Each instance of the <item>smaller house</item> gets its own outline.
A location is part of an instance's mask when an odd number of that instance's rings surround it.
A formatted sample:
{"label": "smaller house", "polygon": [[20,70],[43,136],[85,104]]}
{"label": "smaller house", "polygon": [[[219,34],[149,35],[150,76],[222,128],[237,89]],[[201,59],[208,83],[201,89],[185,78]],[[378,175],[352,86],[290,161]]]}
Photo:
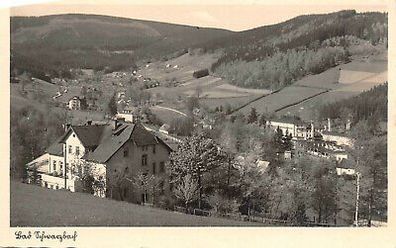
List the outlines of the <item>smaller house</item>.
{"label": "smaller house", "polygon": [[346,175],[351,176],[356,174],[355,165],[355,163],[350,159],[344,159],[339,162],[336,168],[337,175]]}
{"label": "smaller house", "polygon": [[169,134],[170,129],[170,125],[165,123],[166,124],[164,124],[159,128],[159,132],[161,132],[165,134]]}
{"label": "smaller house", "polygon": [[341,145],[346,146],[353,147],[354,141],[352,138],[348,137],[345,135],[337,132],[331,131],[323,131],[321,134],[324,141],[332,141],[336,142],[337,145]]}
{"label": "smaller house", "polygon": [[209,70],[207,69],[203,69],[199,70],[193,72],[193,77],[198,79],[199,78],[204,77],[209,75]]}
{"label": "smaller house", "polygon": [[70,99],[69,98],[68,104],[68,108],[71,110],[80,110],[84,108],[85,104],[85,99],[78,96],[75,96]]}
{"label": "smaller house", "polygon": [[124,119],[125,122],[128,122],[133,123],[134,121],[135,114],[136,110],[136,108],[128,106],[127,105],[124,109],[116,114],[116,118],[120,119]]}
{"label": "smaller house", "polygon": [[256,164],[259,169],[260,173],[264,173],[267,169],[270,163],[269,161],[261,160],[257,160],[257,163]]}

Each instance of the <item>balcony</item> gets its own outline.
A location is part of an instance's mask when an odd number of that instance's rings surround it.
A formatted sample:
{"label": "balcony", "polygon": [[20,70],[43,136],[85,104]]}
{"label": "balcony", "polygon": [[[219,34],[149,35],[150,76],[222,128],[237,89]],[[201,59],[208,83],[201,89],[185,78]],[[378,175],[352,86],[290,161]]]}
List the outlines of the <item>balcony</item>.
{"label": "balcony", "polygon": [[[63,178],[60,174],[59,176],[52,174],[53,175],[49,174],[41,173],[39,175],[41,178],[41,185],[44,187],[54,189],[64,189],[65,187],[65,178]],[[73,179],[66,179],[66,183],[67,189],[71,191],[71,192],[75,192],[75,186],[76,181]]]}

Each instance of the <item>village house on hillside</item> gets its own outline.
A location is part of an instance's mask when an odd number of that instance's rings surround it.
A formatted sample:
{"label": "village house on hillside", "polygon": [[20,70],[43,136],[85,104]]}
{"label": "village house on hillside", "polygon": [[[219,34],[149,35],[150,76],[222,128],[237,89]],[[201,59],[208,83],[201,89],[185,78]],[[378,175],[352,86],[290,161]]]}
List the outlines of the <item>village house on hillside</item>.
{"label": "village house on hillside", "polygon": [[113,120],[109,123],[100,125],[87,124],[82,126],[69,126],[64,135],[57,140],[48,150],[46,154],[28,164],[31,172],[35,167],[43,187],[58,189],[66,188],[73,192],[82,190],[81,178],[85,175],[87,168],[94,172],[95,178],[102,178],[106,187],[93,193],[98,196],[114,198],[136,203],[149,203],[153,201],[153,196],[136,188],[133,182],[135,177],[139,174],[147,176],[153,175],[160,180],[157,187],[161,195],[166,197],[169,193],[169,185],[166,175],[165,163],[169,158],[171,148],[161,139],[147,130],[139,123],[133,124]]}
{"label": "village house on hillside", "polygon": [[85,99],[77,96],[75,96],[70,99],[69,98],[68,104],[68,108],[71,110],[80,110],[84,108],[86,104]]}
{"label": "village house on hillside", "polygon": [[134,107],[130,106],[126,106],[125,108],[117,112],[116,117],[120,119],[124,119],[127,122],[131,122],[132,124],[135,120],[137,116],[138,109]]}

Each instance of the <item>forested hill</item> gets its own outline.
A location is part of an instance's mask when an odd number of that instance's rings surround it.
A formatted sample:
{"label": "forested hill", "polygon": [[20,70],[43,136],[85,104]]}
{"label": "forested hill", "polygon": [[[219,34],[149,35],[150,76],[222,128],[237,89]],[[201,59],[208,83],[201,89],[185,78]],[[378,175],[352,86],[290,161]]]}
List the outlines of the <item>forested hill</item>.
{"label": "forested hill", "polygon": [[224,78],[236,85],[249,88],[281,89],[306,75],[319,73],[338,64],[348,62],[352,55],[371,54],[376,51],[387,48],[387,14],[375,12],[369,13],[358,13],[352,9],[328,14],[300,16],[281,23],[240,32],[232,32],[226,30],[196,27],[105,16],[76,14],[35,17],[11,17],[11,71],[18,73],[27,71],[37,78],[54,77],[70,77],[70,68],[90,68],[98,70],[116,71],[134,67],[136,61],[144,59],[165,59],[182,54],[189,48],[201,48],[200,52],[222,51],[223,55],[211,68],[215,74]]}
{"label": "forested hill", "polygon": [[38,77],[42,74],[48,74],[52,76],[68,76],[69,68],[91,68],[100,70],[106,67],[110,70],[120,70],[133,67],[136,61],[142,59],[159,59],[169,56],[174,56],[186,49],[198,43],[205,43],[211,39],[215,39],[231,33],[231,31],[172,24],[115,17],[95,15],[73,14],[36,17],[11,17],[11,63],[12,69],[27,70]]}
{"label": "forested hill", "polygon": [[271,25],[231,34],[225,37],[221,37],[199,45],[201,47],[208,51],[220,49],[224,49],[224,55],[212,67],[212,71],[221,76],[230,80],[233,84],[244,87],[278,89],[290,84],[306,75],[319,73],[338,64],[348,62],[351,55],[364,53],[371,54],[379,44],[385,49],[387,48],[387,14],[378,12],[358,13],[352,9],[328,14],[300,16],[279,24]]}
{"label": "forested hill", "polygon": [[332,103],[322,106],[320,110],[320,114],[323,119],[331,118],[334,119],[338,118],[342,119],[346,119],[347,116],[352,116],[355,123],[360,121],[374,119],[377,121],[387,121],[387,117],[388,91],[388,83],[384,83],[386,84],[379,85],[354,97]]}

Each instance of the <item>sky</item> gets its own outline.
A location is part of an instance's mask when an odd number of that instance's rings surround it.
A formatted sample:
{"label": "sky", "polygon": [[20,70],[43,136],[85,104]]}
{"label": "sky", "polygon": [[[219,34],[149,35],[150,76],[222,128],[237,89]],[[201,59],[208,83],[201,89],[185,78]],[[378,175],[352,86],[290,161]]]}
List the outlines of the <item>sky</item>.
{"label": "sky", "polygon": [[[281,22],[302,14],[312,14],[327,13],[345,9],[355,9],[359,12],[376,11],[387,12],[387,2],[379,0],[373,1],[368,0],[362,1],[357,1],[351,0],[346,3],[346,1],[333,0],[331,5],[326,1],[317,0],[315,1],[304,0],[306,1],[279,0],[272,3],[262,0],[249,0],[245,1],[237,0],[206,0],[168,0],[155,3],[155,0],[136,0],[128,1],[120,0],[110,1],[100,0],[94,1],[90,0],[82,1],[73,0],[42,3],[42,0],[18,0],[13,2],[14,7],[11,8],[11,15],[24,16],[38,16],[55,14],[76,13],[97,14],[131,18],[136,19],[149,20],[205,27],[223,28],[235,31],[239,31],[257,27]],[[25,5],[32,1],[41,1],[41,3]]]}

